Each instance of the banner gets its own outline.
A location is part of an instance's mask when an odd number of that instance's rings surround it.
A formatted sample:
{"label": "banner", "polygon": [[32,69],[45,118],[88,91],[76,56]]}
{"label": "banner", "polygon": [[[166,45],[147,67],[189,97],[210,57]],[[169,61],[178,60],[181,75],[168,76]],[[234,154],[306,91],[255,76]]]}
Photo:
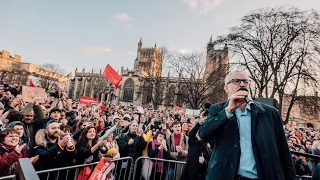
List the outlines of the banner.
{"label": "banner", "polygon": [[103,73],[104,77],[108,79],[115,87],[114,91],[116,92],[117,89],[120,82],[121,82],[122,78],[122,76],[120,75],[108,64],[105,69]]}
{"label": "banner", "polygon": [[186,109],[186,113],[184,114],[196,116],[194,115],[200,115],[201,111],[200,109]]}
{"label": "banner", "polygon": [[40,102],[38,103],[44,103],[45,97],[45,89],[41,88],[37,88],[33,87],[23,86],[22,89],[22,97],[23,101],[28,102],[34,102],[35,99],[42,99],[38,101]]}
{"label": "banner", "polygon": [[80,104],[83,104],[90,107],[91,106],[94,104],[98,104],[98,99],[87,96],[81,96],[80,99]]}
{"label": "banner", "polygon": [[115,165],[114,163],[110,161],[106,161],[105,157],[102,157],[101,159],[95,168],[90,177],[89,180],[113,180],[114,178],[112,172],[112,171],[115,167]]}

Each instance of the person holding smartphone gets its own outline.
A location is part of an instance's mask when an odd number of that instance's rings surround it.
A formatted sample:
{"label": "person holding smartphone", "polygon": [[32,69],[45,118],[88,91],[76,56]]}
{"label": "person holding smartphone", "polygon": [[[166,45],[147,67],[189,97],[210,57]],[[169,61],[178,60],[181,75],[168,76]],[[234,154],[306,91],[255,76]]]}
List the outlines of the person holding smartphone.
{"label": "person holding smartphone", "polygon": [[[166,142],[166,136],[164,132],[158,131],[155,135],[152,142],[148,144],[148,156],[152,158],[169,159],[170,159],[170,154],[168,150],[168,146]],[[160,161],[153,160],[151,173],[149,177],[150,179],[159,180],[164,180],[166,177],[166,168],[164,163]]]}

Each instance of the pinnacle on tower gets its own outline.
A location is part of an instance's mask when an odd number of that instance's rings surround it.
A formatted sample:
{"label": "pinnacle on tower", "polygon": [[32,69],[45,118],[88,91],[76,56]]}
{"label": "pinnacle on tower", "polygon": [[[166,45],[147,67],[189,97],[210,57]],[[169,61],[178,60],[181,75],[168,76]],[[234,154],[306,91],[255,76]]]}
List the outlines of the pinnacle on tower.
{"label": "pinnacle on tower", "polygon": [[137,44],[141,46],[142,44],[142,37],[141,36],[139,43]]}
{"label": "pinnacle on tower", "polygon": [[224,47],[224,50],[228,50],[228,47],[227,42]]}
{"label": "pinnacle on tower", "polygon": [[209,44],[213,44],[212,39],[212,34],[210,38]]}

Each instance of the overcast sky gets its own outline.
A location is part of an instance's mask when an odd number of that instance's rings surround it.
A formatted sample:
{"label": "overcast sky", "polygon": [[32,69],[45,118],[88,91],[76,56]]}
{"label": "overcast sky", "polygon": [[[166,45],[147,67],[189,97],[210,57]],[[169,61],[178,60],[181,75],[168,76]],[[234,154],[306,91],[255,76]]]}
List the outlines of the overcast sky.
{"label": "overcast sky", "polygon": [[230,27],[238,24],[241,17],[254,9],[266,7],[285,6],[294,6],[304,9],[312,8],[320,10],[320,0],[156,0],[132,0],[128,1],[100,0],[70,0],[66,1],[58,0],[10,0],[1,2],[0,13],[1,20],[0,25],[0,50],[7,50],[12,54],[18,54],[22,56],[22,61],[38,64],[48,63],[59,64],[68,72],[73,72],[77,66],[81,71],[84,66],[87,71],[94,69],[98,71],[109,64],[118,70],[121,66],[132,68],[136,56],[137,44],[141,36],[143,41],[143,47],[153,47],[156,42],[158,47],[165,45],[169,50],[185,52],[194,51],[203,51],[211,35],[215,37],[227,33]]}

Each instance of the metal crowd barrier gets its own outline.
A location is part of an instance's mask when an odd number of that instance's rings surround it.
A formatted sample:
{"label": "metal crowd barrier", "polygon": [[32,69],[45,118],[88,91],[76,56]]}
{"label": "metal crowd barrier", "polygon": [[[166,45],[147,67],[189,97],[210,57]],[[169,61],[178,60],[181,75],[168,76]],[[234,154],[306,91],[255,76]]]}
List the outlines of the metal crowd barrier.
{"label": "metal crowd barrier", "polygon": [[6,176],[0,177],[0,180],[15,180],[15,175],[8,175],[10,176]]}
{"label": "metal crowd barrier", "polygon": [[[320,156],[315,155],[311,154],[298,152],[294,151],[290,151],[290,153],[298,156],[302,156],[315,160],[320,161]],[[312,178],[312,176],[306,175],[297,175],[297,179],[300,180],[311,180]],[[316,165],[315,166],[316,168]]]}
{"label": "metal crowd barrier", "polygon": [[[90,172],[94,172],[93,171],[98,162],[93,162],[95,163],[77,165],[60,168],[51,169],[39,171],[37,173],[39,176],[41,180],[51,180],[49,179],[66,180],[72,179],[81,180],[88,179],[90,176],[90,174],[87,174],[86,171],[90,170]],[[111,171],[112,175],[118,180],[125,180],[129,178],[130,178],[132,169],[133,159],[130,157],[123,157],[125,158],[120,158],[112,160],[115,164],[115,168]]]}
{"label": "metal crowd barrier", "polygon": [[186,163],[187,162],[170,160],[155,158],[144,157],[140,157],[135,161],[134,168],[133,176],[132,180],[152,180],[156,179],[163,180],[179,180],[183,170],[183,167]]}
{"label": "metal crowd barrier", "polygon": [[33,166],[30,161],[29,158],[20,158],[18,161],[16,169],[16,174],[14,175],[0,177],[0,180],[39,180],[38,176],[37,176],[36,172],[33,167]]}
{"label": "metal crowd barrier", "polygon": [[[133,159],[130,157],[122,157],[124,158],[115,159],[111,161],[115,163],[115,168],[111,172],[115,180],[152,180],[156,179],[163,180],[178,180],[182,173],[183,167],[186,162],[170,160],[155,158],[144,157],[140,157],[133,163]],[[35,172],[33,168],[31,170],[32,165],[27,165],[24,160],[25,159],[20,159],[16,175],[12,175],[8,176],[0,177],[0,180],[18,180],[39,179],[35,174],[39,175],[40,179],[51,180],[51,179],[60,180],[69,180],[67,179],[82,180],[89,178],[83,170],[89,168],[91,172],[93,171],[98,162],[87,164],[77,165],[60,168],[39,171]],[[320,160],[320,156],[319,156],[292,151],[291,153],[301,156],[305,156],[312,159]],[[297,175],[297,180],[311,180],[313,177],[305,175],[301,176]]]}

